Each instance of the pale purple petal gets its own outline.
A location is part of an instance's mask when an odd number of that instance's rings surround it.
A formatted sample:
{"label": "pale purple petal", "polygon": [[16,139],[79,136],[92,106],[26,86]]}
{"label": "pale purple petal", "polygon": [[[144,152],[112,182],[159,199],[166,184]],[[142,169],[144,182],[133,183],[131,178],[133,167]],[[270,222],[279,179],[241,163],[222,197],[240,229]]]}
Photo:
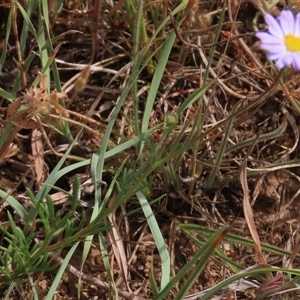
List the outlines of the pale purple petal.
{"label": "pale purple petal", "polygon": [[272,44],[285,43],[281,39],[268,33],[269,32],[257,32],[256,35],[256,37],[260,39],[262,44]]}
{"label": "pale purple petal", "polygon": [[282,69],[286,66],[283,62],[282,58],[278,59],[275,63],[275,67],[276,65],[277,69],[281,70]]}
{"label": "pale purple petal", "polygon": [[291,35],[300,38],[300,12],[296,15],[290,10],[283,10],[278,18],[274,18],[271,14],[265,14],[265,20],[268,25],[268,32],[263,31],[256,33],[256,37],[260,39],[260,48],[269,52],[267,56],[269,60],[274,61],[277,68],[282,69],[285,67],[293,67],[296,71],[300,71],[300,51],[288,51],[286,44],[286,35]]}
{"label": "pale purple petal", "polygon": [[[266,43],[265,41],[261,41],[260,43],[260,47],[265,50],[268,50],[273,52],[273,49],[277,47],[281,47],[281,49],[286,49],[286,45],[285,44],[281,42],[279,43],[280,42],[274,43]],[[276,49],[275,51],[277,51]]]}
{"label": "pale purple petal", "polygon": [[286,55],[283,56],[283,62],[286,66],[291,67],[293,60],[293,54],[289,52],[287,52]]}
{"label": "pale purple petal", "polygon": [[300,53],[294,53],[293,56],[293,61],[292,66],[296,71],[300,71]]}
{"label": "pale purple petal", "polygon": [[295,20],[294,15],[291,10],[283,10],[278,18],[277,18],[279,22],[283,32],[285,35],[288,34],[293,34],[294,32],[294,26]]}
{"label": "pale purple petal", "polygon": [[282,56],[280,55],[272,55],[274,56],[267,55],[268,61],[274,61],[272,62],[282,61]]}
{"label": "pale purple petal", "polygon": [[298,13],[295,18],[294,31],[294,35],[298,37],[300,37],[300,13]]}
{"label": "pale purple petal", "polygon": [[265,16],[265,20],[268,25],[268,30],[273,36],[277,36],[278,38],[283,39],[284,35],[279,23],[278,22],[271,14],[266,14]]}
{"label": "pale purple petal", "polygon": [[267,44],[269,45],[261,44],[260,47],[263,50],[270,51],[270,53],[284,53],[282,52],[286,51],[286,47],[285,46],[281,44],[273,45]]}
{"label": "pale purple petal", "polygon": [[259,31],[255,33],[255,36],[260,39],[266,39],[270,36],[273,36],[271,35],[270,34],[270,33],[266,31]]}
{"label": "pale purple petal", "polygon": [[287,52],[288,51],[283,50],[285,51],[279,52],[275,52],[277,53],[273,52],[268,54],[268,59],[271,60],[276,60],[280,58],[285,56]]}

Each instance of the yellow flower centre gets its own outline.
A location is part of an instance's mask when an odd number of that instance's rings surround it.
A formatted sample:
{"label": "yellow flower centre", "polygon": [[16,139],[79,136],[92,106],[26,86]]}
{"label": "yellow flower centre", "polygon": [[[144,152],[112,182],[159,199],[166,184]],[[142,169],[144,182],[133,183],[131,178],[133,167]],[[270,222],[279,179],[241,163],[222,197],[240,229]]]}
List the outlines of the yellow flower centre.
{"label": "yellow flower centre", "polygon": [[285,39],[284,39],[287,50],[291,51],[292,52],[300,52],[300,37],[295,36],[290,34],[286,35],[285,34]]}

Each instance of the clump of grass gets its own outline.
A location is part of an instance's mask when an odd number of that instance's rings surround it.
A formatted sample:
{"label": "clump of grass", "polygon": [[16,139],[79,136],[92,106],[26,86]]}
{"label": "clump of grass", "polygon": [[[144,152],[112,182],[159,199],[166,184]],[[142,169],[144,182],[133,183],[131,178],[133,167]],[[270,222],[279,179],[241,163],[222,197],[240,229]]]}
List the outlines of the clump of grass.
{"label": "clump of grass", "polygon": [[[9,102],[16,103],[16,96],[22,86],[27,88],[26,75],[32,67],[33,61],[38,60],[39,69],[46,77],[49,95],[52,78],[57,92],[62,94],[72,81],[75,90],[67,111],[61,101],[62,110],[56,115],[61,122],[55,123],[42,119],[39,125],[50,145],[55,141],[49,128],[58,132],[67,145],[52,169],[40,186],[26,189],[27,203],[18,194],[0,189],[0,194],[7,222],[0,225],[3,241],[1,246],[0,267],[1,285],[6,288],[5,295],[7,300],[26,277],[30,283],[33,299],[39,299],[38,280],[55,270],[55,277],[45,294],[47,299],[52,299],[57,292],[64,272],[70,272],[78,278],[78,298],[85,282],[115,297],[132,298],[132,283],[134,254],[143,242],[143,234],[148,231],[154,246],[147,283],[151,293],[150,299],[184,299],[188,293],[193,298],[228,297],[236,292],[254,294],[259,299],[278,293],[294,296],[298,287],[299,271],[292,265],[298,258],[297,249],[283,249],[260,241],[250,204],[248,182],[271,171],[300,166],[298,160],[283,160],[292,154],[299,139],[292,115],[293,109],[287,104],[277,116],[276,125],[266,132],[260,133],[256,123],[268,123],[269,117],[260,112],[268,106],[267,101],[280,101],[278,85],[285,93],[290,80],[296,75],[277,72],[272,66],[265,67],[241,37],[235,24],[238,13],[242,8],[231,3],[228,7],[218,6],[217,2],[203,4],[197,11],[195,1],[187,1],[171,6],[165,1],[159,4],[148,1],[125,1],[125,11],[121,10],[120,4],[108,1],[101,6],[99,0],[92,5],[87,1],[76,9],[91,13],[92,50],[85,64],[72,64],[81,70],[64,86],[56,58],[64,48],[50,23],[58,20],[62,2],[56,0],[56,9],[50,1],[30,2],[23,6],[16,1],[11,4],[6,26],[7,30],[0,62],[2,67],[7,58],[9,47],[9,34],[12,30],[16,45],[18,74],[10,91],[0,88],[0,95]],[[82,123],[72,119],[82,115],[75,112],[77,98],[95,77],[93,72],[106,72],[104,92],[117,86],[121,92],[111,106],[105,122],[93,120],[93,116],[103,117],[93,103]],[[108,24],[114,11],[128,21],[116,40],[105,37],[112,47],[109,52],[102,42],[104,62],[99,68],[97,61],[98,38],[95,33],[101,8]],[[223,187],[231,185],[238,189],[240,180],[244,196],[240,203],[246,220],[233,215],[222,216],[218,209],[218,195]],[[83,122],[88,121],[102,130],[96,150],[79,157],[73,154],[88,140],[82,132],[90,130]],[[95,247],[101,256],[107,281],[101,281],[84,271],[86,263]],[[197,288],[201,277],[208,269],[212,263],[219,273],[215,286]],[[10,146],[9,134],[19,119],[8,119],[0,143],[1,152],[5,145]],[[260,264],[235,259],[235,246],[243,252],[247,246]],[[283,148],[279,141],[289,125],[295,134],[294,146]],[[186,254],[186,261],[178,267],[178,241],[181,234],[194,251],[188,251],[186,245],[180,248]],[[133,234],[136,214],[142,216],[143,225],[138,227],[139,239],[135,247],[129,247]],[[268,264],[267,254],[291,259],[280,267]],[[104,56],[118,50],[124,51],[113,61],[118,70],[108,69],[106,64],[112,62]],[[11,137],[15,138],[24,123],[42,117],[37,110],[35,115],[28,114]],[[31,35],[37,47],[26,56],[25,49]],[[162,229],[161,215],[166,218],[170,229],[167,235]],[[249,230],[245,238],[236,222],[245,223]],[[80,254],[81,260],[76,268],[71,262],[74,253]],[[61,187],[60,181],[73,177],[70,186]],[[24,115],[22,106],[14,112],[15,117]],[[24,21],[23,27],[19,28],[17,22],[18,14]],[[94,103],[99,103],[105,93],[101,91]],[[196,16],[202,28],[193,28]],[[55,196],[61,197],[62,203],[56,205]],[[80,183],[83,168],[86,180]],[[10,157],[3,155],[3,166]],[[269,155],[275,142],[278,147]],[[228,54],[233,45],[233,58]],[[157,250],[159,263],[154,258]],[[84,191],[89,184],[91,192]],[[51,22],[48,16],[50,9],[52,17]],[[232,217],[239,219],[231,222]]]}

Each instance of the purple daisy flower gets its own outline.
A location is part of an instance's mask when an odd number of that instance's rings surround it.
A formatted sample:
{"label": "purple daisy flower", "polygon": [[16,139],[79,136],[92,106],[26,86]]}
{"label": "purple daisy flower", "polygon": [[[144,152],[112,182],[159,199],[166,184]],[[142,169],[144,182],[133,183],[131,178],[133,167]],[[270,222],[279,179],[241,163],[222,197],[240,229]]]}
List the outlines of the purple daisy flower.
{"label": "purple daisy flower", "polygon": [[280,12],[280,16],[276,18],[270,14],[265,14],[265,20],[268,25],[268,32],[257,32],[256,37],[260,39],[260,49],[269,51],[268,59],[275,61],[275,64],[278,69],[282,69],[285,67],[290,67],[297,71],[300,71],[300,13],[294,15],[292,11],[288,10],[284,10]]}

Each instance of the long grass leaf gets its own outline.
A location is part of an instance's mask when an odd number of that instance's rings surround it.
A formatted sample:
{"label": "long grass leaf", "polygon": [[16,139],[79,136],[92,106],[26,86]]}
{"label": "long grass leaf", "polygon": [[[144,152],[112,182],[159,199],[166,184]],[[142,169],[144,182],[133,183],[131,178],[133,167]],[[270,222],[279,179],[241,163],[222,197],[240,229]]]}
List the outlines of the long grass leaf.
{"label": "long grass leaf", "polygon": [[48,300],[52,300],[57,290],[57,288],[61,281],[61,279],[66,269],[66,268],[70,261],[73,255],[79,244],[79,242],[76,242],[68,252],[66,256],[64,257],[63,262],[60,267],[56,274],[54,279],[48,292],[46,298]]}
{"label": "long grass leaf", "polygon": [[162,263],[161,291],[162,290],[163,290],[169,282],[170,280],[170,275],[171,265],[170,258],[166,244],[162,235],[156,219],[149,203],[145,196],[144,196],[142,192],[138,191],[136,195],[140,203],[142,209],[145,215],[146,219],[155,241],[155,244],[159,253]]}
{"label": "long grass leaf", "polygon": [[146,102],[146,106],[144,112],[142,123],[142,127],[141,128],[142,132],[146,131],[148,128],[151,112],[153,108],[153,105],[157,95],[158,89],[160,85],[162,77],[165,71],[165,67],[168,61],[169,56],[176,37],[176,35],[173,31],[168,37],[165,43],[161,53],[160,58],[155,70]]}
{"label": "long grass leaf", "polygon": [[172,278],[168,284],[165,287],[159,294],[158,296],[153,299],[157,300],[161,300],[165,298],[171,290],[179,281],[181,279],[193,268],[198,261],[205,253],[208,249],[212,247],[212,245],[215,241],[221,234],[227,230],[227,228],[225,228],[213,234],[207,242],[192,258],[189,262],[184,265],[182,269],[178,271],[174,278]]}
{"label": "long grass leaf", "polygon": [[9,204],[16,212],[24,222],[26,224],[30,224],[30,218],[27,212],[19,202],[14,198],[13,197],[2,190],[0,190],[0,198]]}
{"label": "long grass leaf", "polygon": [[9,13],[8,18],[6,24],[6,30],[5,39],[2,48],[2,52],[0,58],[0,74],[4,65],[4,62],[6,57],[8,44],[9,39],[12,26],[12,22],[11,24],[12,18],[12,8]]}

